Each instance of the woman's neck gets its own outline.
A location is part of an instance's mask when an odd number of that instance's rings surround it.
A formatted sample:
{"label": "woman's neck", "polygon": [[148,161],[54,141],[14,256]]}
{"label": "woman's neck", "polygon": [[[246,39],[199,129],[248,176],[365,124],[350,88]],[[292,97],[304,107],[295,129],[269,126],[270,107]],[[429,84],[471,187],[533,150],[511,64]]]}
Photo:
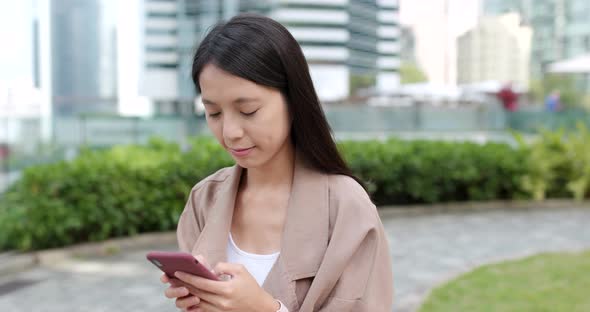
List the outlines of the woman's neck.
{"label": "woman's neck", "polygon": [[295,154],[295,150],[292,144],[289,142],[284,145],[274,157],[270,159],[267,163],[260,167],[247,169],[243,178],[243,186],[252,189],[263,189],[271,187],[271,188],[279,186],[287,186],[290,188],[292,181],[294,168]]}

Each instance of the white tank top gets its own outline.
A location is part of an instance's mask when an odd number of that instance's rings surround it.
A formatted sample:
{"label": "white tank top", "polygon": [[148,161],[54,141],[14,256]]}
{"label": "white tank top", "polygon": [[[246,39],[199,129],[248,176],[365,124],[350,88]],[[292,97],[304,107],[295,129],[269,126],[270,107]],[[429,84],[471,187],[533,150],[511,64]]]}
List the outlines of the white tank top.
{"label": "white tank top", "polygon": [[261,287],[269,272],[279,256],[280,252],[264,255],[248,253],[240,249],[235,243],[230,232],[229,236],[229,240],[227,248],[228,263],[236,263],[244,265],[248,271],[256,280]]}

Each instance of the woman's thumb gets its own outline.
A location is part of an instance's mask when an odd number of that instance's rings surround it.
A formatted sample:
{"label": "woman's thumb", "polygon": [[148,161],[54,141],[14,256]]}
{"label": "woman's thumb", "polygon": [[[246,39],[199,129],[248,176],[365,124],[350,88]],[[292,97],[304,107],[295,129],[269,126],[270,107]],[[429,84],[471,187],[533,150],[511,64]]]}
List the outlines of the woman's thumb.
{"label": "woman's thumb", "polygon": [[231,276],[235,276],[241,274],[245,269],[243,265],[232,263],[225,263],[221,262],[216,265],[216,266],[214,270],[215,273],[219,275],[223,275],[223,274]]}

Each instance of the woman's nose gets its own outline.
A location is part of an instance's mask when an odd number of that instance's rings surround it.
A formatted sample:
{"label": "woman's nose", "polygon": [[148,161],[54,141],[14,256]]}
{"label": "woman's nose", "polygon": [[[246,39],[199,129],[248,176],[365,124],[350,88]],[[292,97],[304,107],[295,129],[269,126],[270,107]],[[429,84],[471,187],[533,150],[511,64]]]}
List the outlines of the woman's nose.
{"label": "woman's nose", "polygon": [[225,118],[223,122],[223,137],[228,140],[233,140],[241,138],[244,134],[244,132],[240,122],[230,116],[226,118]]}

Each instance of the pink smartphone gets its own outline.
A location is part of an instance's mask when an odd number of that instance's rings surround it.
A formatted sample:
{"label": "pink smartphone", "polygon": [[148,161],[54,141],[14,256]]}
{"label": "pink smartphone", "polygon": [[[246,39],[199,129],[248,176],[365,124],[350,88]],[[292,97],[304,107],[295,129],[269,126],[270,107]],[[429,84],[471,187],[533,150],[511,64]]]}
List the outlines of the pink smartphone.
{"label": "pink smartphone", "polygon": [[162,271],[170,278],[175,278],[174,273],[179,271],[218,281],[219,279],[214,273],[210,271],[202,264],[197,261],[191,254],[182,252],[172,252],[152,251],[147,254],[146,258]]}

